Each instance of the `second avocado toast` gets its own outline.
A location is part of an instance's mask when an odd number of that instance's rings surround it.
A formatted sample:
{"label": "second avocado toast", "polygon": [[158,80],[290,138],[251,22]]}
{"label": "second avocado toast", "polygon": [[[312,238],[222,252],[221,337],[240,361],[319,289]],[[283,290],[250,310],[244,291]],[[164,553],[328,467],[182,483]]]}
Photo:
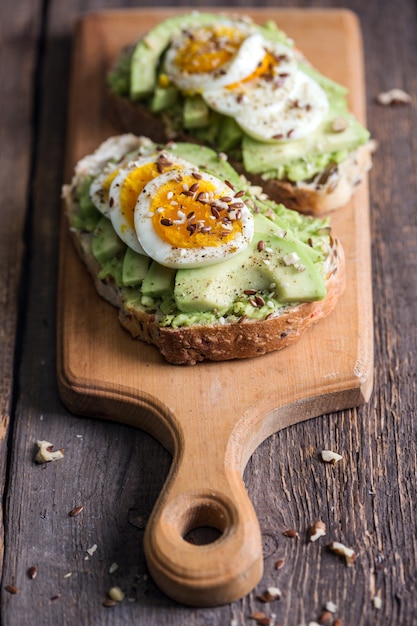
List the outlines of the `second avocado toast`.
{"label": "second avocado toast", "polygon": [[272,199],[305,213],[320,214],[336,209],[347,202],[371,166],[372,143],[369,132],[348,109],[346,88],[324,76],[309,64],[292,40],[271,21],[259,25],[246,18],[194,11],[163,20],[120,55],[108,77],[109,93],[118,123],[124,130],[152,136],[155,141],[178,140],[194,141],[226,153],[234,166],[255,184],[260,184]]}

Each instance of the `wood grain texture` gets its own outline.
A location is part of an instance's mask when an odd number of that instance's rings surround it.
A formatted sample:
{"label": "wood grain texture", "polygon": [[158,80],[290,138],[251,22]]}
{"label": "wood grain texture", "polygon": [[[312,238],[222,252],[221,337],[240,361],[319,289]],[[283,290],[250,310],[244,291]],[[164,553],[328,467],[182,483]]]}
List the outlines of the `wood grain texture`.
{"label": "wood grain texture", "polygon": [[[6,542],[1,591],[1,623],[5,626],[44,624],[104,626],[135,624],[157,626],[221,626],[254,624],[249,616],[254,610],[276,615],[275,625],[298,626],[318,619],[326,602],[332,599],[344,626],[417,626],[416,584],[417,470],[416,428],[417,328],[414,321],[417,301],[416,147],[417,55],[416,6],[412,0],[389,2],[349,0],[343,4],[358,13],[364,37],[368,124],[380,144],[370,177],[375,346],[375,390],[366,406],[315,418],[289,427],[270,437],[255,450],[243,474],[246,487],[260,523],[264,550],[264,576],[254,591],[238,602],[213,609],[190,609],[169,600],[152,582],[144,560],[143,537],[145,524],[168,474],[171,460],[166,451],[144,432],[117,423],[73,417],[60,404],[55,381],[55,291],[59,222],[59,197],[65,148],[66,109],[72,29],[77,12],[129,4],[123,0],[110,2],[52,0],[44,17],[44,31],[40,19],[33,24],[33,38],[38,37],[43,53],[39,60],[42,79],[36,89],[39,117],[38,134],[35,145],[35,190],[29,243],[31,273],[24,286],[24,317],[17,328],[22,347],[19,372],[14,375],[15,396],[13,437],[9,438],[8,481],[4,488]],[[41,467],[33,463],[34,442],[42,437],[65,449],[64,460]],[[413,98],[413,106],[384,108],[375,103],[377,93],[395,86],[403,87]],[[357,550],[356,567],[349,568],[325,547],[334,538]],[[118,584],[128,593],[125,601],[110,609],[101,604],[111,585]],[[314,544],[306,542],[306,530],[319,516],[327,523],[327,535]],[[281,587],[281,601],[264,605],[255,597],[271,584]],[[320,450],[328,447],[343,454],[343,461],[333,468],[320,462]],[[339,6],[331,0],[293,0],[292,7]],[[31,0],[23,0],[13,7],[14,13],[28,16],[38,9]],[[25,71],[15,80],[30,93],[31,79]],[[287,527],[297,528],[301,538],[293,541],[282,534]],[[70,519],[67,512],[78,504],[85,504],[81,515]],[[12,251],[21,237],[12,229],[7,245]],[[25,572],[34,564],[38,569],[36,580],[30,580]],[[383,604],[378,611],[373,604],[374,593],[379,593]],[[11,596],[4,588],[14,583],[21,591]],[[7,136],[17,136],[22,123],[19,119]],[[275,562],[285,557],[284,567],[276,571]],[[0,171],[4,170],[4,148],[0,152]],[[85,551],[96,543],[98,550],[91,556]],[[108,570],[114,561],[120,567],[111,575]],[[27,51],[27,38],[18,40]],[[284,2],[263,2],[276,7]],[[1,216],[8,207],[0,203]]]}
{"label": "wood grain texture", "polygon": [[[142,428],[164,443],[170,437],[169,447],[174,457],[172,471],[147,528],[144,546],[153,580],[173,599],[194,606],[221,605],[238,599],[252,590],[261,578],[263,566],[261,536],[256,517],[241,480],[241,472],[254,449],[271,434],[296,422],[337,409],[355,407],[368,399],[372,388],[373,349],[368,190],[366,180],[349,204],[332,215],[332,222],[345,250],[348,288],[331,315],[311,329],[296,345],[260,358],[220,363],[205,363],[189,368],[167,365],[154,348],[134,341],[118,325],[116,311],[98,297],[64,232],[61,245],[58,322],[58,380],[63,403],[75,413],[101,416]],[[106,70],[120,50],[173,12],[161,10],[93,13],[79,22],[76,33],[70,99],[68,143],[68,164],[73,164],[112,132],[103,105]],[[248,13],[261,23],[272,18],[297,42],[301,41],[308,60],[349,88],[352,110],[365,122],[362,47],[358,21],[349,11],[318,12],[260,9]],[[220,540],[204,546],[192,546],[182,537],[197,526],[211,526],[221,532]],[[328,56],[338,42],[337,55]]]}
{"label": "wood grain texture", "polygon": [[[18,9],[9,2],[3,2],[0,8],[0,33],[1,39],[0,82],[2,86],[0,124],[1,165],[0,170],[0,187],[2,191],[2,200],[0,238],[0,453],[0,485],[4,484],[6,474],[7,444],[12,411],[15,356],[20,357],[15,341],[20,339],[18,333],[19,302],[21,282],[27,282],[22,270],[25,265],[25,225],[28,207],[31,161],[31,149],[33,132],[32,113],[34,102],[33,82],[37,53],[36,34],[39,30],[40,16],[39,3],[34,2],[28,10]],[[0,563],[3,555],[3,511],[0,503]],[[19,185],[13,185],[12,180],[19,180]]]}

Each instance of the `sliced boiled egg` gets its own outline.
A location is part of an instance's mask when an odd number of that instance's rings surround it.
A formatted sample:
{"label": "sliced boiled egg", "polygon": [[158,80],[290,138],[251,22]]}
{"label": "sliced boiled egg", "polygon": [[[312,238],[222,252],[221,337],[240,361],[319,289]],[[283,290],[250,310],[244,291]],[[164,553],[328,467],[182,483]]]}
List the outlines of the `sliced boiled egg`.
{"label": "sliced boiled egg", "polygon": [[119,169],[139,156],[144,144],[144,138],[129,133],[111,137],[103,142],[93,154],[84,158],[81,162],[87,165],[86,173],[94,177],[89,190],[89,194],[93,203],[100,212],[107,217],[109,217],[109,194],[110,186],[114,178],[118,173]]}
{"label": "sliced boiled egg", "polygon": [[254,72],[265,54],[262,36],[243,23],[236,24],[226,21],[214,24],[184,31],[172,43],[166,54],[165,63],[165,70],[171,81],[182,91],[190,93],[201,93],[205,90],[220,87],[238,82]]}
{"label": "sliced boiled egg", "polygon": [[173,268],[193,268],[218,263],[246,248],[252,239],[254,230],[254,223],[252,214],[241,198],[241,193],[235,194],[226,183],[207,173],[190,169],[179,171],[168,171],[147,183],[138,197],[134,217],[136,231],[140,244],[147,255],[162,265]]}
{"label": "sliced boiled egg", "polygon": [[327,97],[324,91],[317,82],[301,71],[296,71],[294,82],[286,99],[280,100],[273,105],[264,106],[255,99],[251,107],[241,108],[235,118],[240,127],[249,135],[261,141],[273,141],[296,140],[307,136],[319,126],[327,114],[329,105]]}
{"label": "sliced boiled egg", "polygon": [[76,176],[86,177],[86,175],[95,176],[101,173],[104,167],[111,163],[116,163],[128,153],[133,152],[140,149],[141,142],[141,138],[129,133],[110,137],[106,140],[96,149],[94,153],[88,155],[83,158],[77,163],[75,172]]}
{"label": "sliced boiled egg", "polygon": [[90,197],[94,205],[101,213],[107,217],[109,217],[110,212],[109,199],[110,186],[114,179],[119,173],[121,165],[114,163],[107,165],[102,173],[97,176],[90,185]]}
{"label": "sliced boiled egg", "polygon": [[134,210],[139,195],[146,184],[165,171],[184,168],[194,168],[192,164],[185,160],[164,152],[159,153],[130,162],[125,166],[117,170],[116,175],[112,177],[112,173],[109,174],[110,182],[108,199],[109,217],[116,232],[123,242],[136,252],[144,254],[144,250],[138,240],[135,229],[134,220]]}
{"label": "sliced boiled egg", "polygon": [[166,54],[164,70],[171,81],[184,93],[199,93],[211,109],[223,115],[233,117],[245,133],[262,142],[270,142],[295,140],[308,136],[322,123],[327,114],[329,106],[326,94],[319,84],[299,69],[297,52],[291,46],[267,40],[253,25],[224,20],[218,23],[185,30],[172,43]]}
{"label": "sliced boiled egg", "polygon": [[219,88],[205,88],[202,93],[204,99],[211,108],[220,113],[230,116],[235,116],[243,109],[248,109],[252,111],[257,108],[271,106],[276,107],[279,103],[287,100],[294,85],[297,63],[294,51],[289,47],[279,43],[264,42],[263,57],[254,71],[239,81]]}

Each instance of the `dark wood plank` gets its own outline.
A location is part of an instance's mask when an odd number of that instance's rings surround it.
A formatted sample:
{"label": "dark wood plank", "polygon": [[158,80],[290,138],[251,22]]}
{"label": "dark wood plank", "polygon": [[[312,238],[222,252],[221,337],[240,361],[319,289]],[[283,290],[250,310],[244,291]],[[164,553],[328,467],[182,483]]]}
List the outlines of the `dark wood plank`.
{"label": "dark wood plank", "polygon": [[[17,8],[15,3],[6,1],[0,5],[1,43],[0,72],[1,98],[0,133],[0,187],[2,191],[0,241],[0,336],[1,340],[0,359],[0,482],[2,493],[6,475],[7,445],[12,410],[16,335],[21,280],[25,284],[28,276],[22,276],[25,252],[25,226],[27,203],[30,193],[30,178],[32,135],[32,116],[34,101],[33,82],[37,56],[37,43],[41,21],[40,2],[21,2]],[[0,518],[0,566],[3,554],[3,514]]]}
{"label": "dark wood plank", "polygon": [[[293,426],[268,439],[252,456],[244,476],[264,534],[265,576],[256,591],[235,604],[210,610],[190,609],[172,603],[158,591],[148,577],[142,550],[143,526],[169,469],[170,457],[152,438],[124,426],[73,417],[61,407],[55,384],[55,293],[60,184],[62,179],[71,27],[77,6],[54,0],[50,8],[42,75],[40,131],[37,152],[29,286],[24,341],[7,491],[7,538],[2,591],[2,623],[7,625],[57,624],[127,624],[221,626],[252,623],[248,617],[253,610],[277,613],[276,623],[297,626],[318,619],[327,600],[335,603],[344,626],[417,624],[416,577],[417,548],[415,539],[417,454],[416,445],[416,327],[414,321],[417,302],[416,197],[416,146],[417,57],[416,6],[409,0],[387,3],[350,1],[343,4],[358,11],[364,33],[369,125],[380,144],[370,179],[372,213],[375,341],[375,390],[369,404],[358,410],[344,411]],[[66,449],[64,460],[42,467],[33,463],[34,443],[40,437]],[[375,103],[376,94],[393,86],[405,88],[413,97],[413,106],[383,108]],[[351,569],[325,547],[334,538],[354,548],[359,557]],[[111,609],[102,607],[102,601],[111,584],[121,585],[130,597]],[[306,541],[307,528],[319,517],[327,524],[327,536],[312,544]],[[270,584],[282,589],[282,599],[272,605],[262,605],[255,596]],[[333,467],[322,463],[319,456],[324,447],[343,453],[343,460]],[[5,240],[14,264],[21,227],[12,226],[14,245],[2,236],[1,259]],[[336,6],[336,2],[293,2],[294,6]],[[287,527],[299,530],[299,539],[290,539],[282,534]],[[79,517],[69,517],[68,512],[79,503],[85,506]],[[28,159],[27,152],[10,145],[13,156]],[[376,593],[381,593],[382,605],[378,611],[371,602]],[[11,596],[3,588],[14,583],[21,591]],[[26,570],[37,565],[38,576],[30,581]],[[286,559],[281,570],[274,569],[279,558]],[[109,574],[111,563],[118,562],[118,571]],[[11,398],[0,394],[7,410]],[[91,556],[86,551],[97,543],[97,549]],[[14,303],[8,318],[13,327]],[[25,203],[25,193],[20,189],[22,207]],[[83,10],[96,3],[83,2]],[[34,6],[29,14],[38,20]]]}

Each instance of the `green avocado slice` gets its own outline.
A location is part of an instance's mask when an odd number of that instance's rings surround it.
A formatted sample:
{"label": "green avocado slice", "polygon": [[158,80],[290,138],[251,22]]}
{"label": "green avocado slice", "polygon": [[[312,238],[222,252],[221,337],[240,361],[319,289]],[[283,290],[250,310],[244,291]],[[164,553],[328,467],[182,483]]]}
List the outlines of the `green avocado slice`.
{"label": "green avocado slice", "polygon": [[324,299],[326,295],[325,281],[320,270],[320,265],[315,264],[301,243],[292,238],[280,237],[273,234],[256,234],[251,244],[243,251],[219,264],[193,269],[177,269],[174,291],[175,302],[179,310],[185,312],[225,310],[238,298],[242,297],[245,292],[272,292],[282,304],[313,301]]}

